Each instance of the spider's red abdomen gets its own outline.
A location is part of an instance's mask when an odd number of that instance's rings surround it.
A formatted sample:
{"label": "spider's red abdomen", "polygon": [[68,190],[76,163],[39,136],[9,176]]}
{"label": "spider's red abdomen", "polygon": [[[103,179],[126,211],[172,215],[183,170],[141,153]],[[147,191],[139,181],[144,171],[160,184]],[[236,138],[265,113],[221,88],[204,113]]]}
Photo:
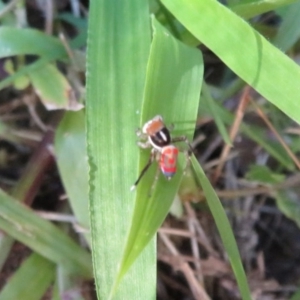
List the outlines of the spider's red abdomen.
{"label": "spider's red abdomen", "polygon": [[179,150],[174,146],[173,145],[169,145],[162,148],[161,151],[160,161],[159,162],[160,168],[165,177],[167,177],[169,179],[173,176],[175,175],[176,171],[177,162],[177,158]]}

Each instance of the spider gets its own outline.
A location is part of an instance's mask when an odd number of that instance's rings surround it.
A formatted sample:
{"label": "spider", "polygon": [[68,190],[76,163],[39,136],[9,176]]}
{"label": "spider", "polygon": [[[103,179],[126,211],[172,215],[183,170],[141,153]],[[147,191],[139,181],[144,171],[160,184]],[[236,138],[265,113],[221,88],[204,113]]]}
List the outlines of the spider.
{"label": "spider", "polygon": [[[148,148],[152,148],[150,156],[148,162],[142,170],[138,178],[134,184],[131,188],[131,191],[135,189],[140,181],[151,165],[157,159],[159,168],[165,177],[169,180],[175,175],[177,168],[177,159],[179,151],[177,147],[173,145],[173,143],[180,142],[185,142],[189,147],[192,153],[192,147],[189,142],[186,136],[179,136],[171,139],[170,131],[164,123],[163,119],[159,114],[153,118],[144,124],[142,131],[138,130],[136,133],[139,138],[145,141],[138,141],[138,146],[144,149]],[[187,153],[188,160],[190,156],[190,153]],[[158,176],[156,176],[156,181]]]}

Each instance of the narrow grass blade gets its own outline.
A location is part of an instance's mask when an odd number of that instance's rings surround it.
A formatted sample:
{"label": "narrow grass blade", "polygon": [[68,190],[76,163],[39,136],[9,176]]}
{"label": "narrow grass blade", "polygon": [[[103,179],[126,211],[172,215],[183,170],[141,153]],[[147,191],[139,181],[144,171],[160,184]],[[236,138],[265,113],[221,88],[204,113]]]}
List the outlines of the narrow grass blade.
{"label": "narrow grass blade", "polygon": [[204,0],[200,1],[196,0],[162,0],[162,2],[179,21],[194,35],[218,56],[228,67],[266,98],[291,118],[300,123],[300,103],[299,99],[300,91],[300,67],[258,33],[247,23],[231,11],[217,1],[213,0]]}
{"label": "narrow grass blade", "polygon": [[204,82],[202,90],[203,94],[202,100],[203,104],[203,105],[207,107],[213,117],[216,124],[218,128],[219,132],[223,139],[228,145],[232,145],[232,143],[229,136],[223,120],[220,114],[218,114],[216,109],[215,108],[214,100],[210,94],[210,92],[208,87]]}
{"label": "narrow grass blade", "polygon": [[291,171],[295,170],[295,165],[294,163],[283,147],[279,142],[270,140],[271,139],[266,139],[268,133],[260,128],[256,126],[252,125],[253,126],[242,124],[241,129],[241,131],[254,141],[265,149],[270,155],[276,159],[285,167],[289,170]]}
{"label": "narrow grass blade", "polygon": [[279,29],[277,33],[277,34],[273,40],[273,43],[280,49],[284,52],[288,50],[296,43],[300,36],[300,17],[299,19],[300,11],[300,3],[298,0],[298,2],[288,6],[280,15],[282,19]]}
{"label": "narrow grass blade", "polygon": [[[203,63],[200,51],[186,46],[172,37],[170,33],[165,29],[154,19],[153,22],[153,38],[148,66],[147,73],[144,101],[142,112],[142,124],[156,115],[161,114],[164,118],[167,124],[175,123],[175,133],[180,134],[184,134],[191,140],[195,126],[198,108],[203,72]],[[153,183],[155,174],[156,166],[153,166],[142,179],[137,189],[136,203],[132,223],[125,250],[123,260],[120,271],[119,279],[124,275],[141,252],[152,239],[165,218],[175,197],[177,191],[179,187],[183,172],[183,169],[186,163],[182,154],[179,163],[179,169],[176,175],[169,182],[161,175],[151,195],[151,187]],[[149,157],[149,150],[141,150],[140,171],[144,166]],[[180,145],[183,149],[187,149],[187,145]]]}
{"label": "narrow grass blade", "polygon": [[[254,125],[250,125],[243,123],[241,125],[241,132],[245,134],[251,139],[261,146],[267,152],[273,157],[277,160],[289,170],[295,170],[295,165],[291,159],[286,153],[285,149],[278,143],[271,142],[269,139],[266,139],[267,133],[261,128]],[[213,108],[216,113],[223,121],[226,125],[231,125],[234,119],[234,115],[229,112],[215,101],[210,103],[215,107]],[[200,106],[200,111],[203,113],[207,113],[211,114],[210,110],[201,103]]]}
{"label": "narrow grass blade", "polygon": [[47,57],[60,57],[62,58],[66,56],[66,52],[64,47],[60,40],[53,37],[45,34],[38,30],[21,28],[7,27],[4,26],[0,28],[0,58],[17,55],[27,55],[25,54],[37,55]]}
{"label": "narrow grass blade", "polygon": [[9,280],[0,293],[0,300],[10,300],[14,299],[31,300],[40,300],[50,285],[53,281],[55,276],[55,264],[39,255],[34,253],[28,258],[26,260],[16,272]]}
{"label": "narrow grass blade", "polygon": [[66,270],[62,267],[61,266],[57,268],[56,277],[56,279],[53,285],[52,290],[52,296],[51,300],[87,300],[88,297],[86,292],[84,288],[82,288],[82,283],[78,279],[73,276]]}
{"label": "narrow grass blade", "polygon": [[[138,162],[138,149],[135,144],[135,136],[134,132],[139,122],[139,115],[143,94],[147,62],[150,46],[150,27],[148,5],[148,0],[109,1],[105,0],[95,0],[90,3],[90,13],[88,33],[87,79],[87,103],[86,107],[87,129],[87,142],[90,170],[89,192],[93,259],[96,287],[99,299],[108,299],[119,268],[126,235],[129,229],[134,206],[134,195],[130,191],[130,187],[135,179]],[[143,254],[124,279],[113,299],[154,299],[156,292],[156,273],[154,249],[152,244]]]}
{"label": "narrow grass blade", "polygon": [[[50,166],[53,161],[53,157],[49,150],[49,145],[53,144],[53,131],[48,131],[44,136],[42,140],[38,146],[35,150],[23,171],[22,175],[14,186],[10,192],[12,197],[18,201],[25,203],[30,206],[38,191],[42,181],[43,175],[46,169]],[[1,269],[9,254],[11,248],[15,240],[10,236],[3,233],[0,236],[0,269]],[[7,132],[6,134],[12,134],[9,132],[9,128],[6,128]]]}
{"label": "narrow grass blade", "polygon": [[244,18],[248,19],[258,15],[261,14],[274,10],[282,6],[288,5],[289,4],[294,3],[298,0],[277,0],[273,1],[265,0],[252,0],[250,1],[241,1],[240,3],[230,6],[231,9],[237,14]]}
{"label": "narrow grass blade", "polygon": [[55,139],[55,153],[60,174],[72,208],[77,219],[80,225],[86,229],[88,233],[84,234],[90,241],[89,226],[88,201],[88,166],[86,148],[85,121],[85,115],[83,111],[77,112],[67,112],[60,124],[56,132]]}
{"label": "narrow grass blade", "polygon": [[76,273],[84,277],[91,277],[91,272],[90,255],[54,225],[38,216],[25,206],[21,204],[0,190],[0,204],[1,208],[0,215],[0,228],[8,234],[26,245],[41,255],[58,264],[61,264],[72,273]]}
{"label": "narrow grass blade", "polygon": [[0,80],[0,89],[2,89],[12,84],[20,78],[25,75],[26,76],[32,72],[38,71],[41,67],[42,68],[48,64],[53,59],[52,57],[50,58],[45,57],[39,59],[33,63],[28,65],[25,65],[19,68],[16,72],[2,80],[1,82]]}
{"label": "narrow grass blade", "polygon": [[32,72],[38,72],[40,68],[44,67],[51,61],[58,59],[63,59],[67,57],[66,51],[60,40],[51,36],[45,34],[38,30],[30,29],[7,27],[4,26],[0,28],[0,58],[17,55],[38,55],[42,58],[28,66],[23,66],[13,74],[9,76],[0,82],[0,89],[6,87],[22,76],[30,74]]}
{"label": "narrow grass blade", "polygon": [[229,222],[225,212],[220,201],[217,196],[214,190],[201,167],[195,158],[196,157],[192,157],[192,165],[195,172],[196,176],[200,183],[206,197],[207,203],[213,216],[222,240],[225,248],[238,284],[240,291],[243,300],[251,300],[251,296],[246,277],[242,264],[240,256],[234,236]]}
{"label": "narrow grass blade", "polygon": [[8,237],[5,233],[1,233],[0,236],[0,270],[1,270],[6,261],[8,256],[9,256],[11,248],[12,247],[14,243],[14,239],[9,236]]}
{"label": "narrow grass blade", "polygon": [[70,46],[73,48],[78,48],[83,47],[86,45],[87,35],[87,19],[76,17],[73,14],[69,13],[62,13],[57,16],[57,18],[64,21],[69,23],[75,27],[79,34],[70,41]]}

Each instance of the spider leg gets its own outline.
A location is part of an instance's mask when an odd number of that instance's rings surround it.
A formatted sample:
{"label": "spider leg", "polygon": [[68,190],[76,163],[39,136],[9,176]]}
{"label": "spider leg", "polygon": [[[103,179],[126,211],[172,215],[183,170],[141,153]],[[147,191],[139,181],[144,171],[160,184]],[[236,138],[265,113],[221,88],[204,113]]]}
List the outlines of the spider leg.
{"label": "spider leg", "polygon": [[138,141],[137,144],[140,148],[145,149],[152,147],[152,146],[148,140],[146,142]]}
{"label": "spider leg", "polygon": [[189,149],[189,157],[193,152],[193,148],[188,139],[186,136],[179,136],[174,138],[170,141],[173,143],[180,142],[184,142],[188,145]]}
{"label": "spider leg", "polygon": [[147,134],[143,133],[141,129],[139,128],[137,128],[135,132],[137,137],[141,139],[147,139]]}
{"label": "spider leg", "polygon": [[169,126],[168,124],[168,129],[169,131],[173,131],[175,127],[175,126],[172,122]]}
{"label": "spider leg", "polygon": [[147,171],[153,162],[155,158],[155,152],[153,151],[151,151],[150,157],[147,163],[143,169],[142,170],[138,178],[134,184],[134,185],[131,186],[130,190],[133,191],[136,187],[140,181],[141,179]]}
{"label": "spider leg", "polygon": [[139,140],[138,139],[137,144],[140,148],[145,149],[150,148],[151,146],[151,145],[148,139],[148,136],[144,133],[142,131],[139,127],[136,131],[136,134]]}

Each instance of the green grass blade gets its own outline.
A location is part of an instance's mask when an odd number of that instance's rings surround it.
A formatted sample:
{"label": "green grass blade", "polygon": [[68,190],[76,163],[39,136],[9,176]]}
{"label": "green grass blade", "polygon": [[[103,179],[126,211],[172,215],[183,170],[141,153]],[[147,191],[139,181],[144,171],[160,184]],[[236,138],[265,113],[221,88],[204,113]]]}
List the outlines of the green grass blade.
{"label": "green grass blade", "polygon": [[45,67],[49,62],[53,60],[54,59],[49,57],[45,57],[39,59],[33,63],[29,64],[30,65],[25,65],[21,67],[14,73],[7,77],[1,81],[0,82],[0,89],[2,89],[12,84],[20,78],[25,75],[27,76],[32,72],[38,71],[41,68]]}
{"label": "green grass blade", "polygon": [[202,90],[203,95],[202,100],[202,105],[206,106],[214,120],[218,128],[219,132],[226,144],[233,146],[231,141],[223,120],[217,110],[215,105],[214,100],[210,94],[210,92],[208,87],[204,82]]}
{"label": "green grass blade", "polygon": [[81,282],[75,277],[71,274],[65,269],[61,266],[60,265],[57,269],[55,281],[52,288],[52,296],[51,300],[87,300],[87,296],[85,291],[83,290],[82,289],[82,282]]}
{"label": "green grass blade", "polygon": [[[245,134],[251,139],[261,146],[267,152],[273,157],[277,160],[288,169],[291,170],[295,169],[295,166],[293,162],[290,157],[286,154],[286,150],[278,143],[274,147],[274,141],[273,143],[268,139],[266,139],[267,133],[261,128],[254,125],[250,125],[243,123],[241,125],[241,132]],[[234,120],[234,115],[229,112],[215,101],[212,101],[211,104],[214,108],[215,113],[222,119],[224,123],[230,126]],[[210,110],[204,106],[205,102],[203,101],[200,105],[200,111],[203,113],[208,113],[210,116],[211,114]]]}
{"label": "green grass blade", "polygon": [[230,10],[231,9],[237,14],[244,18],[248,19],[258,15],[261,14],[274,10],[282,6],[284,6],[295,2],[298,0],[271,0],[273,1],[265,0],[254,0],[250,1],[246,1],[230,6]]}
{"label": "green grass blade", "polygon": [[11,278],[1,291],[0,296],[0,300],[10,300],[14,299],[31,300],[37,300],[41,299],[44,294],[49,286],[53,282],[55,274],[55,264],[37,254],[33,254],[23,262],[21,266]]}
{"label": "green grass blade", "polygon": [[228,67],[266,98],[291,118],[300,123],[300,103],[298,96],[300,93],[300,67],[279,50],[271,44],[247,23],[231,11],[217,1],[211,0],[204,0],[200,1],[196,0],[162,0],[162,2],[181,23],[194,35],[218,56]]}
{"label": "green grass blade", "polygon": [[[23,170],[22,175],[14,186],[10,191],[11,196],[18,201],[24,202],[28,205],[30,205],[35,197],[39,189],[41,182],[42,176],[49,165],[54,160],[48,148],[51,143],[52,146],[53,136],[53,132],[48,131],[44,136],[39,145],[35,150],[31,157],[26,166]],[[0,269],[1,269],[9,254],[11,248],[15,240],[9,235],[4,234],[0,236]],[[3,129],[4,139],[6,135],[12,136],[11,128],[5,125]]]}
{"label": "green grass blade", "polygon": [[91,272],[90,255],[54,225],[38,216],[32,211],[9,196],[0,190],[0,204],[1,208],[0,215],[0,228],[8,234],[26,245],[41,255],[58,264],[63,264],[71,273],[75,273],[85,277],[91,277]]}
{"label": "green grass blade", "polygon": [[0,58],[17,55],[37,55],[42,57],[42,58],[28,66],[27,65],[22,67],[13,74],[9,76],[0,82],[0,89],[6,87],[22,76],[30,74],[32,72],[39,72],[41,68],[46,66],[51,61],[58,59],[63,59],[67,57],[66,51],[60,40],[54,37],[45,34],[38,30],[30,29],[7,27],[4,26],[0,28]]}
{"label": "green grass blade", "polygon": [[298,2],[291,5],[285,10],[280,15],[282,19],[282,22],[280,26],[277,34],[273,40],[273,43],[280,49],[284,52],[288,50],[296,43],[300,36],[300,17],[299,19],[300,11],[300,2]]}
{"label": "green grass blade", "polygon": [[73,48],[77,48],[84,47],[86,46],[87,34],[87,19],[83,18],[77,17],[70,13],[62,13],[57,16],[57,18],[64,21],[69,23],[75,27],[78,32],[77,36],[74,37],[70,42],[70,46]]}
{"label": "green grass blade", "polygon": [[251,300],[251,296],[246,277],[242,264],[241,260],[237,246],[230,224],[221,203],[216,194],[214,190],[201,167],[195,158],[196,157],[192,157],[192,163],[196,176],[200,183],[206,197],[206,199],[217,226],[219,232],[225,248],[233,270],[243,299],[246,300]]}
{"label": "green grass blade", "polygon": [[278,142],[273,141],[266,139],[267,133],[267,132],[258,127],[251,125],[253,126],[242,124],[241,129],[241,131],[258,144],[265,149],[268,153],[289,170],[291,170],[291,171],[295,169],[295,165],[294,163],[281,144]]}
{"label": "green grass blade", "polygon": [[[93,259],[95,279],[98,298],[108,300],[120,263],[126,235],[129,228],[134,206],[134,195],[130,191],[130,187],[135,179],[138,162],[138,150],[135,144],[134,131],[139,122],[139,114],[143,94],[147,62],[150,46],[150,27],[148,5],[148,1],[144,0],[113,1],[99,0],[91,1],[88,34],[87,79],[87,102],[86,106],[87,128],[87,141],[90,170],[90,209]],[[154,299],[156,294],[155,257],[152,244],[137,262],[124,279],[113,299]]]}
{"label": "green grass blade", "polygon": [[65,113],[64,117],[56,131],[55,138],[55,153],[60,174],[64,187],[66,191],[73,211],[80,225],[84,227],[89,232],[84,235],[90,241],[89,225],[88,200],[88,166],[86,148],[85,121],[85,116],[84,111],[79,111],[77,112],[69,112]]}
{"label": "green grass blade", "polygon": [[66,57],[66,51],[63,45],[59,39],[53,37],[45,34],[38,30],[30,29],[7,27],[4,26],[0,28],[0,58],[17,55],[27,55],[25,54],[37,55],[47,57]]}
{"label": "green grass blade", "polygon": [[0,270],[1,270],[6,261],[8,256],[9,256],[11,248],[12,247],[14,243],[14,239],[9,236],[5,235],[1,235],[0,238]]}
{"label": "green grass blade", "polygon": [[[172,37],[168,31],[161,26],[158,22],[154,20],[153,25],[153,38],[148,66],[145,91],[144,101],[142,113],[142,124],[157,114],[162,114],[167,124],[174,122],[175,127],[174,134],[184,134],[191,140],[194,131],[198,109],[203,71],[203,63],[201,53],[197,50],[186,46]],[[155,163],[141,181],[137,189],[137,196],[133,219],[124,254],[124,258],[120,272],[120,278],[125,273],[148,243],[153,237],[165,218],[169,210],[180,184],[183,168],[185,163],[183,155],[180,158],[180,167],[176,175],[169,182],[161,175],[150,198],[149,195],[156,171]],[[141,150],[141,157],[140,170],[144,167],[149,157],[149,150]],[[185,149],[187,149],[186,145],[180,145]]]}

